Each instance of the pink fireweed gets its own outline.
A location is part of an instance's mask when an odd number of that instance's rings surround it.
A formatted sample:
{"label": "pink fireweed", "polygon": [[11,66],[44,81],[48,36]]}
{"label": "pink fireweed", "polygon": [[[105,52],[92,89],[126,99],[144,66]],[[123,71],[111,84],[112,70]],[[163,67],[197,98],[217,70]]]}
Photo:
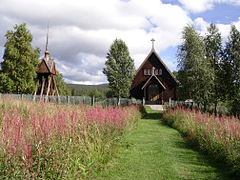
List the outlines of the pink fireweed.
{"label": "pink fireweed", "polygon": [[212,154],[219,159],[225,159],[227,163],[233,167],[233,171],[240,176],[240,151],[239,153],[240,147],[240,120],[235,117],[221,116],[216,116],[200,112],[201,111],[192,111],[188,109],[180,108],[175,108],[164,113],[163,119],[169,123],[172,126],[176,128],[185,134],[186,134],[189,139],[193,140],[198,142],[201,148],[207,151]]}
{"label": "pink fireweed", "polygon": [[[67,153],[66,157],[74,166],[78,165],[69,154],[76,153],[77,159],[82,159],[80,165],[86,163],[90,160],[99,164],[99,157],[104,157],[104,154],[109,154],[111,147],[114,143],[112,142],[115,136],[119,136],[126,126],[137,120],[139,116],[139,112],[136,107],[116,108],[111,107],[103,108],[99,106],[95,107],[74,106],[49,104],[43,103],[37,103],[4,99],[0,101],[0,130],[0,154],[1,159],[0,163],[1,167],[9,167],[9,169],[4,169],[0,173],[0,180],[2,175],[11,178],[14,172],[22,173],[25,178],[33,178],[47,176],[44,178],[48,179],[46,171],[53,172],[64,175],[62,171],[70,166],[65,163],[66,159],[61,160],[62,153]],[[77,177],[81,177],[81,173],[75,173]],[[15,171],[14,168],[19,168],[23,171]],[[94,163],[90,163],[93,164],[87,168],[94,167]],[[76,171],[82,171],[76,166]],[[3,166],[1,166],[2,163],[7,163]],[[96,155],[96,159],[92,158]],[[97,150],[100,152],[93,152]],[[73,173],[69,171],[71,175]]]}
{"label": "pink fireweed", "polygon": [[125,121],[129,115],[125,109],[119,108],[115,108],[111,107],[105,108],[105,109],[99,106],[95,107],[91,107],[86,109],[85,114],[85,120],[89,122],[96,122],[101,124],[102,125],[107,124],[113,127],[121,129],[122,128],[126,125],[126,123]]}

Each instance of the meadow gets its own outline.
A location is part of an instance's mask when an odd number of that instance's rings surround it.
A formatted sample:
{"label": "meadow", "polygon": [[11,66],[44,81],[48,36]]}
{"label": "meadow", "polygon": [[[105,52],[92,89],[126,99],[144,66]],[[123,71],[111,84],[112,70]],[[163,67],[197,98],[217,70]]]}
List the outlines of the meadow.
{"label": "meadow", "polygon": [[94,172],[98,171],[104,168],[107,163],[114,157],[118,150],[117,146],[122,135],[139,119],[140,115],[138,107],[134,106],[113,108],[113,107],[102,108],[98,106],[94,107],[80,105],[76,106],[68,105],[61,105],[14,100],[10,98],[0,98],[0,179],[83,179],[89,176]]}
{"label": "meadow", "polygon": [[[215,116],[198,111],[181,108],[170,109],[164,112],[154,111],[145,106],[142,115],[138,106],[116,107],[108,107],[76,105],[63,105],[39,102],[21,101],[5,97],[0,99],[0,179],[128,179],[189,179],[193,178],[202,179],[233,179],[240,176],[240,122],[238,118],[226,116]],[[221,167],[212,163],[211,159],[215,159]],[[191,142],[191,148],[187,142]]]}
{"label": "meadow", "polygon": [[198,111],[181,108],[177,108],[166,111],[163,115],[163,120],[169,125],[179,130],[186,139],[194,143],[194,145],[199,147],[202,151],[208,154],[217,161],[223,162],[223,163],[230,168],[230,172],[233,177],[240,177],[240,123],[239,119],[235,117],[223,116],[216,116],[204,113]]}

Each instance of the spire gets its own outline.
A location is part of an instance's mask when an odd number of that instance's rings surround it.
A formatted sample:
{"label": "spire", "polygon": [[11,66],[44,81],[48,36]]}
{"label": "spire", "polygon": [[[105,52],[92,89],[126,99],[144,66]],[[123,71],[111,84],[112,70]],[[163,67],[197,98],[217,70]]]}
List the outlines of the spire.
{"label": "spire", "polygon": [[155,39],[153,38],[151,39],[152,43],[152,49],[154,49],[154,45]]}
{"label": "spire", "polygon": [[48,51],[48,42],[49,28],[49,23],[47,26],[47,34],[46,39],[45,52],[45,60],[49,60],[50,59],[50,55]]}
{"label": "spire", "polygon": [[48,41],[49,27],[49,23],[47,26],[47,32],[46,41],[45,52],[48,52]]}

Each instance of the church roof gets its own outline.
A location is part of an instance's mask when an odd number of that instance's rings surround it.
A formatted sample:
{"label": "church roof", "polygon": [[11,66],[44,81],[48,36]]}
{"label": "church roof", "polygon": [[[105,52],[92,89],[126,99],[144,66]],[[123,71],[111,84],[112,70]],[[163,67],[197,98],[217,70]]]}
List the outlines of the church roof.
{"label": "church roof", "polygon": [[154,54],[162,65],[163,65],[166,70],[177,84],[179,84],[179,82],[176,78],[168,68],[161,58],[159,57],[154,48],[152,48],[152,49],[148,55],[139,67],[136,72],[136,74],[140,71],[143,66],[150,57],[153,53]]}
{"label": "church roof", "polygon": [[46,41],[45,54],[43,59],[42,59],[38,66],[38,70],[37,73],[47,73],[56,74],[56,69],[54,60],[52,59],[48,50],[48,32],[47,35]]}

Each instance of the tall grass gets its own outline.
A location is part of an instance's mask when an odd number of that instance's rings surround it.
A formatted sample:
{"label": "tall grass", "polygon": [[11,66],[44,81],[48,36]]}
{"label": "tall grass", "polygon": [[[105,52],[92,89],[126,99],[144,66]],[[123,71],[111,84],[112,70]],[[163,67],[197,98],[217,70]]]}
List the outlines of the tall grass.
{"label": "tall grass", "polygon": [[201,149],[207,152],[213,156],[216,159],[226,162],[232,168],[232,172],[235,176],[240,177],[240,122],[238,118],[225,116],[218,117],[200,112],[201,111],[193,111],[181,108],[176,108],[176,109],[165,112],[163,116],[164,120],[173,127],[181,131],[189,139],[198,143]]}
{"label": "tall grass", "polygon": [[71,106],[19,101],[7,98],[0,99],[0,179],[79,179],[87,177],[95,170],[103,168],[106,163],[110,160],[115,152],[114,148],[120,137],[127,127],[132,125],[139,117],[139,112],[136,107],[116,108],[89,107],[83,106]]}

